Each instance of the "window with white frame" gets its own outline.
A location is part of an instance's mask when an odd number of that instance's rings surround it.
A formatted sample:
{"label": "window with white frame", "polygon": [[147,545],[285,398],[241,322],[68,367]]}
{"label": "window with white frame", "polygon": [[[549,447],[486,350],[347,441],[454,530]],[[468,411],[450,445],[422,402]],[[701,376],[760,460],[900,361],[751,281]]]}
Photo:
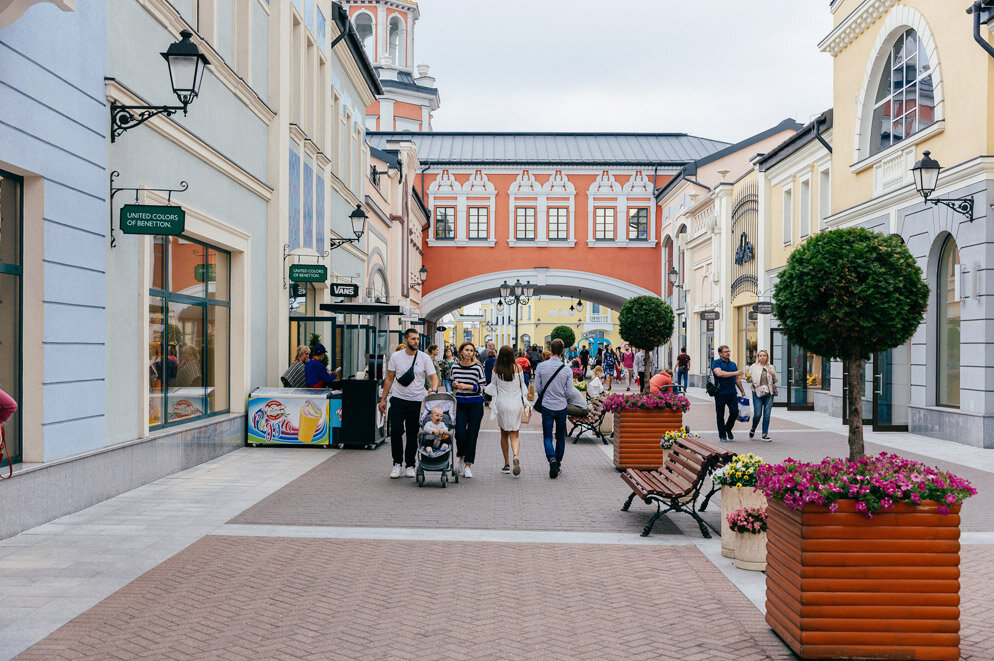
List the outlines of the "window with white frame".
{"label": "window with white frame", "polygon": [[788,244],[792,242],[793,236],[793,197],[791,188],[784,188],[782,200],[782,217],[783,221],[782,225],[783,243]]}
{"label": "window with white frame", "polygon": [[435,239],[455,239],[455,207],[437,207],[435,211]]}
{"label": "window with white frame", "polygon": [[825,224],[825,220],[830,214],[830,193],[831,189],[830,168],[819,172],[819,187],[818,191],[819,199],[819,227],[824,228]]}
{"label": "window with white frame", "polygon": [[799,191],[799,236],[802,238],[808,236],[811,230],[811,186],[810,179],[806,179],[800,182]]}
{"label": "window with white frame", "polygon": [[897,38],[880,68],[874,89],[873,110],[869,133],[869,155],[880,152],[935,122],[935,92],[931,73],[932,67],[920,37],[914,29],[906,29]]}
{"label": "window with white frame", "polygon": [[368,57],[375,62],[374,43],[374,22],[372,16],[365,12],[360,12],[354,17],[354,22],[359,38],[362,43]]}
{"label": "window with white frame", "polygon": [[515,209],[515,238],[518,240],[534,240],[536,228],[536,209],[533,207],[519,207]]}
{"label": "window with white frame", "polygon": [[468,239],[488,239],[489,223],[489,207],[469,207],[467,212],[468,224]]}
{"label": "window with white frame", "polygon": [[628,236],[629,240],[633,240],[648,241],[648,208],[629,209]]}
{"label": "window with white frame", "polygon": [[548,240],[564,240],[568,239],[568,208],[564,207],[552,207],[548,209]]}
{"label": "window with white frame", "polygon": [[615,237],[616,215],[616,209],[611,207],[594,208],[595,219],[594,236],[594,240],[613,240]]}

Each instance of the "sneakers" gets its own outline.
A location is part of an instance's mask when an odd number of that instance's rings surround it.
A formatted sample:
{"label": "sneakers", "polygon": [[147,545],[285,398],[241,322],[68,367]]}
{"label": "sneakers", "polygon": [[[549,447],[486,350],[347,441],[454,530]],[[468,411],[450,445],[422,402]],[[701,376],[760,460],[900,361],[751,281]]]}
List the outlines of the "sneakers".
{"label": "sneakers", "polygon": [[551,479],[556,479],[560,471],[560,466],[559,462],[555,459],[551,459],[549,462],[549,475]]}
{"label": "sneakers", "polygon": [[727,434],[727,438],[729,441],[733,441],[734,440],[734,436],[732,432],[728,430]]}
{"label": "sneakers", "polygon": [[763,435],[761,438],[761,440],[769,442],[773,441],[772,440],[772,438],[767,434],[768,435]]}
{"label": "sneakers", "polygon": [[521,471],[518,457],[515,456],[513,459],[513,470],[512,472],[514,476],[519,476]]}
{"label": "sneakers", "polygon": [[408,466],[406,469],[406,477],[409,478],[414,478],[415,476],[415,468],[412,466]]}
{"label": "sneakers", "polygon": [[457,472],[459,476],[464,476],[465,470],[465,463],[463,458],[457,458]]}
{"label": "sneakers", "polygon": [[511,473],[511,469],[509,464],[505,464],[501,469],[501,473],[505,474],[509,474]]}
{"label": "sneakers", "polygon": [[472,478],[473,476],[470,465],[465,465],[463,475],[466,478]]}
{"label": "sneakers", "polygon": [[755,429],[751,429],[749,433],[749,437],[752,438],[754,438],[755,434]]}
{"label": "sneakers", "polygon": [[402,468],[401,464],[394,464],[392,470],[390,474],[390,478],[393,479],[399,478],[401,476]]}

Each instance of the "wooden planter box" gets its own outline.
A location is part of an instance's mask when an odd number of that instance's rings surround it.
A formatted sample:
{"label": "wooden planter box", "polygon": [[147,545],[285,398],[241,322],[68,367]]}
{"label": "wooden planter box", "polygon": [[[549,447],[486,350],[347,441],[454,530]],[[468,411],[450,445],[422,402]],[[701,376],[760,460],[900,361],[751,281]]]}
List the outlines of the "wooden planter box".
{"label": "wooden planter box", "polygon": [[800,658],[920,659],[957,661],[959,657],[959,566],[960,504],[952,505],[948,515],[937,514],[937,502],[924,502],[918,506],[902,503],[869,519],[855,511],[855,500],[840,501],[837,513],[831,513],[826,506],[807,505],[802,511],[790,510],[776,502],[768,506],[767,583],[766,622]]}
{"label": "wooden planter box", "polygon": [[663,450],[660,446],[660,439],[666,431],[677,430],[682,427],[683,413],[660,409],[656,410],[623,411],[614,413],[614,465],[620,470],[631,468],[650,470],[658,469],[663,464]]}

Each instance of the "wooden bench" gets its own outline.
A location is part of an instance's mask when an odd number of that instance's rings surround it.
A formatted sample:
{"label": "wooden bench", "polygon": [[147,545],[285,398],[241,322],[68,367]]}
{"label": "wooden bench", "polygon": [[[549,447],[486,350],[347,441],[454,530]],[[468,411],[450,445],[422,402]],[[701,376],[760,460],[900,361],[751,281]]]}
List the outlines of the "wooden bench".
{"label": "wooden bench", "polygon": [[730,462],[736,454],[717,445],[696,438],[680,440],[674,443],[662,467],[654,471],[627,469],[620,477],[633,489],[622,509],[627,512],[636,495],[648,504],[656,503],[657,511],[643,528],[641,536],[648,536],[657,519],[668,512],[677,511],[688,514],[697,522],[704,537],[710,538],[708,527],[720,534],[719,530],[703,520],[698,512],[705,511],[712,495],[721,488],[712,483],[698,511],[697,501],[705,487],[705,480],[718,468]]}
{"label": "wooden bench", "polygon": [[606,414],[603,408],[603,402],[606,396],[602,396],[592,399],[588,411],[588,415],[584,418],[569,417],[568,419],[572,426],[566,436],[573,436],[574,432],[579,430],[574,439],[573,444],[577,443],[582,435],[586,431],[590,431],[606,445],[610,443],[600,429],[603,419]]}

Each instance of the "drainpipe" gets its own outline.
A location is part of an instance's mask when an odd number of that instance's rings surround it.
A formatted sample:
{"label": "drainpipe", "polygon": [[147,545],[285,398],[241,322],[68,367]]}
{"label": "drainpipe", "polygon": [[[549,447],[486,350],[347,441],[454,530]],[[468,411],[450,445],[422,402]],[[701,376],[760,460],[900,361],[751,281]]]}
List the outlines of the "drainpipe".
{"label": "drainpipe", "polygon": [[822,136],[820,130],[820,123],[824,117],[824,114],[815,119],[814,124],[814,132],[815,136],[819,142],[823,145],[830,154],[834,153],[831,146]]}
{"label": "drainpipe", "polygon": [[981,26],[985,21],[989,21],[994,15],[994,8],[990,4],[990,0],[977,0],[965,11],[969,14],[973,14],[974,20],[974,40],[990,55],[994,58],[994,49],[981,34]]}
{"label": "drainpipe", "polygon": [[657,162],[654,166],[652,185],[653,194],[655,195],[656,189],[657,176],[659,164]]}
{"label": "drainpipe", "polygon": [[335,17],[334,19],[339,29],[340,33],[335,39],[333,39],[329,47],[329,51],[333,49],[337,44],[347,36],[350,26],[350,20],[347,11],[340,5],[336,3],[333,5],[335,10]]}
{"label": "drainpipe", "polygon": [[[424,173],[432,166],[429,162],[425,167],[421,169],[420,173],[421,183],[421,198],[427,208],[427,199],[425,195],[424,177]],[[422,230],[423,234],[427,234],[431,227],[431,217],[429,217],[428,225]],[[429,216],[431,212],[429,207]]]}

